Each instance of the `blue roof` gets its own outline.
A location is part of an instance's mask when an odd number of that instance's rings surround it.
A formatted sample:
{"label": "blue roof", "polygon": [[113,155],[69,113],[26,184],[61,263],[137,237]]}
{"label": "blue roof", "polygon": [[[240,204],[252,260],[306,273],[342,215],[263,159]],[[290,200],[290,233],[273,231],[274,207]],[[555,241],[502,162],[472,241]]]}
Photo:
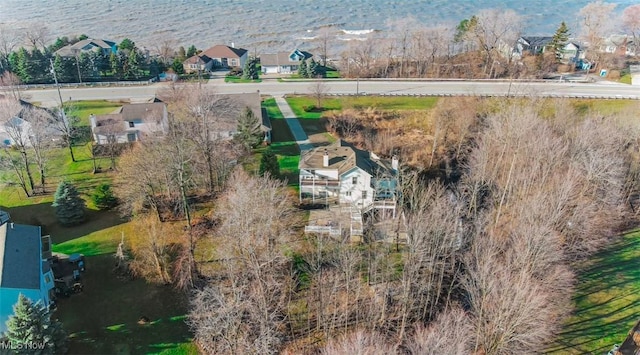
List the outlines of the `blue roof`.
{"label": "blue roof", "polygon": [[41,251],[41,231],[39,226],[22,225],[13,223],[5,223],[0,226],[0,288],[31,289],[40,290],[40,285],[42,256]]}

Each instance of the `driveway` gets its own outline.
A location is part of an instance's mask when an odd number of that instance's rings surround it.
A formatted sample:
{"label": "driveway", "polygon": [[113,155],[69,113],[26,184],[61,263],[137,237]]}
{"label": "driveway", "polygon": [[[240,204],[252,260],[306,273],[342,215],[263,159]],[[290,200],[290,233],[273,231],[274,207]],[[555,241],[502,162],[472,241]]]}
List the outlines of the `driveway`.
{"label": "driveway", "polygon": [[280,110],[285,118],[287,124],[299,147],[300,151],[309,149],[314,148],[309,139],[307,135],[300,124],[298,119],[288,104],[283,96],[278,96],[274,98]]}

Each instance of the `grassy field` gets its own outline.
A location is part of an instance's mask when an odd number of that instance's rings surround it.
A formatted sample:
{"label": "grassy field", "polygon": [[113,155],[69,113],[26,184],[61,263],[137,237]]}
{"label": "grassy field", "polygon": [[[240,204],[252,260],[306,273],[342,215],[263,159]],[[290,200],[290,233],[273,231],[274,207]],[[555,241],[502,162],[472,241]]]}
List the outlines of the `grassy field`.
{"label": "grassy field", "polygon": [[257,79],[253,80],[249,79],[245,79],[234,76],[226,76],[225,79],[225,83],[257,83],[262,82],[262,79]]}
{"label": "grassy field", "polygon": [[598,353],[603,354],[610,350],[613,344],[622,344],[628,333],[640,316],[640,245],[640,231],[635,231],[626,235],[592,258],[580,268],[576,290],[574,297],[575,310],[572,316],[566,321],[558,338],[553,345],[546,352],[556,354],[575,354]]}
{"label": "grassy field", "polygon": [[79,126],[90,126],[89,119],[88,119],[90,114],[100,115],[104,114],[108,114],[114,111],[118,108],[122,106],[122,103],[103,100],[95,100],[91,101],[74,101],[65,103],[65,107],[73,107],[72,113],[80,119]]}
{"label": "grassy field", "polygon": [[284,117],[277,105],[277,104],[274,98],[267,98],[269,99],[265,99],[262,103],[262,107],[263,107],[267,110],[268,116],[272,119],[280,119],[284,118]]}
{"label": "grassy field", "polygon": [[323,99],[323,111],[318,111],[306,112],[303,108],[317,105],[316,100],[310,97],[287,97],[287,101],[298,118],[309,119],[316,119],[322,117],[326,111],[346,109],[350,108],[357,109],[373,108],[381,110],[427,110],[433,108],[437,102],[439,98],[431,97],[395,97],[373,96],[360,96],[358,97],[342,97],[338,98],[332,97]]}

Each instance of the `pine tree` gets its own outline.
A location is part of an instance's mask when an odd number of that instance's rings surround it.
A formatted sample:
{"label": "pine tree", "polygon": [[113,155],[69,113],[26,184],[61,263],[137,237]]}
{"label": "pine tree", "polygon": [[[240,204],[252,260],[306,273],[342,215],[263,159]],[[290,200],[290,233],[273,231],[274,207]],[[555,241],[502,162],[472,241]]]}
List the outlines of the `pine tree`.
{"label": "pine tree", "polygon": [[558,28],[552,38],[551,46],[554,51],[555,55],[558,60],[562,59],[564,47],[565,47],[568,41],[570,33],[568,28],[565,22],[563,21]]}
{"label": "pine tree", "polygon": [[[60,322],[51,320],[50,315],[46,308],[39,303],[35,304],[24,295],[20,294],[18,301],[13,307],[14,313],[6,322],[7,330],[4,335],[12,346],[15,354],[53,354],[66,352],[66,335]],[[34,349],[33,346],[43,346],[43,349]]]}
{"label": "pine tree", "polygon": [[197,54],[197,47],[196,49],[195,45],[191,45],[187,50],[186,55],[187,58],[189,58]]}
{"label": "pine tree", "polygon": [[279,166],[278,162],[277,157],[271,149],[267,149],[263,154],[260,162],[259,171],[259,176],[264,176],[268,173],[272,177],[277,178],[280,174]]}
{"label": "pine tree", "polygon": [[248,106],[247,106],[241,115],[238,120],[238,132],[235,138],[239,141],[244,145],[247,150],[251,149],[257,146],[260,142],[262,138],[261,123],[257,116],[253,112]]}
{"label": "pine tree", "polygon": [[141,60],[140,55],[137,49],[134,48],[130,50],[126,60],[127,64],[126,67],[125,78],[132,80],[139,78],[140,64]]}
{"label": "pine tree", "polygon": [[109,63],[113,76],[119,79],[121,76],[122,67],[120,61],[119,56],[115,53],[111,53],[109,59]]}
{"label": "pine tree", "polygon": [[307,71],[308,71],[308,77],[310,78],[314,78],[320,75],[317,62],[312,58],[309,63]]}
{"label": "pine tree", "polygon": [[100,209],[109,209],[115,207],[117,204],[117,200],[113,193],[113,191],[110,185],[106,183],[102,183],[96,187],[95,191],[91,196],[92,200],[96,206]]}
{"label": "pine tree", "polygon": [[298,75],[303,78],[306,77],[307,73],[307,65],[306,60],[302,60],[300,63],[298,70]]}
{"label": "pine tree", "polygon": [[245,65],[243,69],[243,76],[242,74],[243,79],[252,80],[258,79],[259,78],[257,68],[257,59],[253,57],[250,57],[245,64]]}
{"label": "pine tree", "polygon": [[61,224],[66,225],[74,225],[83,222],[85,217],[85,201],[80,197],[76,188],[66,181],[62,181],[58,186],[54,196],[54,201],[52,205],[55,209],[56,216]]}

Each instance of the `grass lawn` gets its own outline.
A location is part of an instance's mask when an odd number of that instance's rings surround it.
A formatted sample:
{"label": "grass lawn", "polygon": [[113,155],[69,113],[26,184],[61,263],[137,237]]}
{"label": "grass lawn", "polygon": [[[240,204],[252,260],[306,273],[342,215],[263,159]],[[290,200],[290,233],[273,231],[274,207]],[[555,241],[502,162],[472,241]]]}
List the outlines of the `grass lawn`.
{"label": "grass lawn", "polygon": [[640,269],[638,260],[640,260],[640,231],[635,231],[626,235],[592,258],[581,268],[574,298],[575,310],[573,314],[565,323],[557,340],[546,352],[557,354],[573,354],[598,353],[603,354],[610,350],[613,344],[622,344],[628,333],[640,316]]}
{"label": "grass lawn", "polygon": [[[197,352],[191,341],[191,335],[185,322],[187,307],[186,295],[176,291],[169,286],[152,285],[139,278],[134,280],[117,276],[113,271],[114,260],[112,254],[86,257],[87,270],[83,277],[84,289],[82,293],[59,299],[58,309],[53,315],[61,320],[70,336],[70,354],[137,354],[154,353],[177,354],[196,354]],[[136,323],[143,315],[151,321],[143,325]]]}
{"label": "grass lawn", "polygon": [[340,78],[340,72],[335,70],[327,70],[325,74],[325,78]]}
{"label": "grass lawn", "polygon": [[252,79],[245,79],[234,76],[226,76],[225,78],[225,82],[228,83],[257,83],[262,82],[262,79],[250,80]]}
{"label": "grass lawn", "polygon": [[351,108],[356,109],[364,109],[369,107],[381,110],[427,110],[433,108],[436,104],[439,98],[431,97],[395,97],[373,96],[361,96],[357,97],[324,98],[323,102],[324,110],[316,112],[308,112],[304,111],[304,106],[312,106],[316,105],[316,101],[311,97],[287,97],[287,101],[298,118],[307,118],[315,119],[323,117],[324,111],[338,110]]}
{"label": "grass lawn", "polygon": [[266,109],[267,112],[270,119],[280,119],[284,118],[284,117],[276,103],[275,98],[268,98],[262,101],[262,107]]}
{"label": "grass lawn", "polygon": [[631,105],[637,105],[637,101],[633,100],[612,100],[590,99],[569,99],[573,107],[581,114],[585,114],[592,111],[597,112],[603,115],[609,115],[617,113],[634,106]]}
{"label": "grass lawn", "polygon": [[618,81],[621,83],[629,84],[630,85],[632,81],[631,75],[630,74],[626,74],[622,76]]}
{"label": "grass lawn", "polygon": [[110,101],[102,100],[94,100],[90,101],[74,101],[65,103],[65,107],[71,106],[75,109],[73,113],[80,119],[79,126],[89,126],[89,115],[93,114],[97,115],[108,114],[112,112],[123,105],[122,103]]}

